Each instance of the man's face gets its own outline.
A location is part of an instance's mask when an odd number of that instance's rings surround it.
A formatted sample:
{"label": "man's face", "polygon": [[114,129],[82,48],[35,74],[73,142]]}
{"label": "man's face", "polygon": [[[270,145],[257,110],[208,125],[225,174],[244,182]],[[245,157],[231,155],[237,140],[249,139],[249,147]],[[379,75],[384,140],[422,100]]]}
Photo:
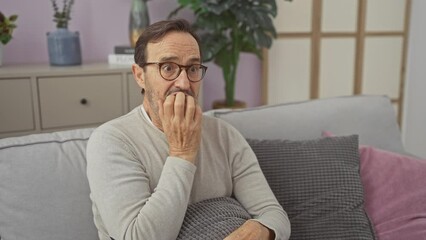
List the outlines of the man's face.
{"label": "man's face", "polygon": [[[163,79],[159,72],[159,66],[155,64],[151,65],[147,65],[144,69],[134,65],[135,78],[136,77],[139,85],[145,89],[144,100],[143,105],[154,124],[159,124],[159,99],[162,104],[167,96],[176,92],[181,91],[188,95],[190,95],[197,99],[201,82],[190,82],[184,69],[174,81],[168,81]],[[201,64],[200,51],[197,42],[190,34],[182,32],[168,32],[161,40],[154,43],[151,42],[147,44],[146,50],[147,62],[173,62],[182,65]]]}

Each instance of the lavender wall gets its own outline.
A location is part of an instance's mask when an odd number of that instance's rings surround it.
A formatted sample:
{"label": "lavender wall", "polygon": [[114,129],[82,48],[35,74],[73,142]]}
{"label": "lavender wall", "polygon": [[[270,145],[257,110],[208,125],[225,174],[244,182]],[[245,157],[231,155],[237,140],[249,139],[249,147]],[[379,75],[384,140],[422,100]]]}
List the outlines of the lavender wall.
{"label": "lavender wall", "polygon": [[[128,16],[131,0],[75,0],[71,15],[72,19],[69,24],[69,29],[80,33],[83,63],[107,61],[107,55],[112,52],[114,45],[128,44]],[[53,21],[53,11],[50,0],[1,0],[0,9],[5,15],[18,14],[19,18],[17,22],[18,28],[14,31],[13,40],[4,48],[3,65],[17,64],[48,63],[48,59],[46,33],[55,29],[55,25]],[[261,101],[261,63],[254,55],[243,54],[239,65],[238,74],[236,98],[247,102],[248,106],[259,106]],[[204,81],[204,110],[210,109],[214,100],[224,98],[224,82],[220,68],[208,62],[208,72]],[[151,22],[165,19],[168,15],[177,5],[177,1],[163,0],[150,0],[148,4]],[[187,10],[180,15],[190,20],[193,16]],[[62,4],[62,0],[58,0],[58,4]]]}

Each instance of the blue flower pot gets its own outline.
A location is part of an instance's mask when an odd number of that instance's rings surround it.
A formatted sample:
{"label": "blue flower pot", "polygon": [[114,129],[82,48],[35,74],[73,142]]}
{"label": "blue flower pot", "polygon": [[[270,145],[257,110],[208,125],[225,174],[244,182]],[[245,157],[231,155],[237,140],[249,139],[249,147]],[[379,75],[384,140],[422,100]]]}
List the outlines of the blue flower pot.
{"label": "blue flower pot", "polygon": [[59,28],[55,31],[47,33],[48,49],[50,65],[57,66],[80,65],[82,61],[81,58],[81,51],[79,37],[79,32],[72,32],[67,29],[63,28]]}

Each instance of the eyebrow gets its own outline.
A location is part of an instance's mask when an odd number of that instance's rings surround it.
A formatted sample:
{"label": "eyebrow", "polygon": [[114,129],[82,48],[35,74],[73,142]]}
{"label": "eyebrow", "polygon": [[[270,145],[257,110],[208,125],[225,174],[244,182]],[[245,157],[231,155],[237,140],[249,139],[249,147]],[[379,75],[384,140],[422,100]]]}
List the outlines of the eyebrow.
{"label": "eyebrow", "polygon": [[[175,56],[168,56],[160,58],[159,62],[175,61],[179,60],[179,58]],[[197,62],[201,62],[200,58],[198,57],[194,57],[190,58],[188,62],[191,63]]]}

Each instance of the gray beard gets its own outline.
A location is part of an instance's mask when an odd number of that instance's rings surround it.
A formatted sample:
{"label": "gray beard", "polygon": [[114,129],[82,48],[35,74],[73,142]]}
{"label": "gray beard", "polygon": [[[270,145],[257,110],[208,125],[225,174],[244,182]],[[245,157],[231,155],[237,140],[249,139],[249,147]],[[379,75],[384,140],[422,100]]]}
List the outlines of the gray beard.
{"label": "gray beard", "polygon": [[161,122],[159,116],[159,107],[156,101],[160,98],[156,97],[155,97],[152,91],[149,91],[145,90],[144,97],[145,99],[146,97],[149,107],[149,111],[147,111],[147,113],[151,120],[158,128],[162,129]]}

